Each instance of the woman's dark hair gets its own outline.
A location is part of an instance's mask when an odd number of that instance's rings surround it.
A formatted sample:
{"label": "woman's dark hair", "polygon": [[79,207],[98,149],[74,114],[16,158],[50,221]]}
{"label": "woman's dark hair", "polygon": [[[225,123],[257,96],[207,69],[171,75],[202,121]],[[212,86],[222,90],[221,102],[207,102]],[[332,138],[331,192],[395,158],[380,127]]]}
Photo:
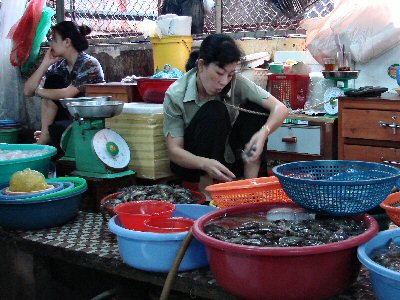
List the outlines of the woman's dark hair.
{"label": "woman's dark hair", "polygon": [[69,37],[73,46],[78,52],[82,52],[88,48],[89,44],[86,38],[86,35],[90,34],[91,30],[88,26],[84,25],[78,26],[75,22],[71,21],[63,21],[52,27],[52,30],[58,33],[62,38],[64,40]]}
{"label": "woman's dark hair", "polygon": [[201,44],[200,49],[191,53],[185,67],[187,71],[196,66],[196,61],[199,59],[204,59],[205,65],[209,65],[211,63],[215,63],[222,68],[226,65],[232,63],[240,61],[242,55],[241,51],[232,38],[224,34],[214,34],[206,37]]}

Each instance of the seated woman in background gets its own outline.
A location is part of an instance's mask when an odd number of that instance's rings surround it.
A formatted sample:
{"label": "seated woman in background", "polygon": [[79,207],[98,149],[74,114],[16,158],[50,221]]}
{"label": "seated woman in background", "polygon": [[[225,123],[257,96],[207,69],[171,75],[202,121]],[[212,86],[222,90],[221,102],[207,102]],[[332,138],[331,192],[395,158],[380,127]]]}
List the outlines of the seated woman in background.
{"label": "seated woman in background", "polygon": [[83,52],[89,46],[86,36],[91,32],[90,28],[84,25],[80,26],[71,21],[63,21],[52,27],[50,47],[46,53],[39,67],[26,82],[24,88],[24,92],[25,96],[38,96],[42,98],[41,109],[41,132],[40,136],[37,140],[37,144],[50,144],[58,146],[61,138],[62,133],[68,124],[71,123],[68,112],[57,100],[65,98],[79,97],[84,95],[84,84],[104,82],[104,76],[102,68],[97,59]]}
{"label": "seated woman in background", "polygon": [[[231,37],[221,34],[214,34],[205,38],[197,52],[192,52],[186,68],[190,70],[167,89],[164,104],[164,132],[171,162],[171,170],[185,181],[192,182],[199,182],[198,187],[201,191],[215,180],[222,182],[230,181],[239,176],[250,178],[257,177],[268,136],[281,125],[288,114],[288,109],[278,100],[265,90],[236,72],[241,56],[241,52]],[[244,112],[242,108],[253,111],[252,113]]]}

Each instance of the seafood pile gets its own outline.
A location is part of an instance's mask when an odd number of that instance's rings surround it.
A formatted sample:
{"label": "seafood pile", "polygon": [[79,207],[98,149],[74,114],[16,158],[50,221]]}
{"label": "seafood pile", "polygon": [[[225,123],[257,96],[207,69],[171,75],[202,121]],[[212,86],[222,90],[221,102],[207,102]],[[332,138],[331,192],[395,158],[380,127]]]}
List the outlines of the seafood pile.
{"label": "seafood pile", "polygon": [[49,152],[49,150],[45,149],[43,150],[0,150],[0,161],[5,161],[18,159],[29,158],[39,156],[45,154]]}
{"label": "seafood pile", "polygon": [[396,244],[393,240],[393,239],[388,243],[387,247],[377,249],[373,252],[371,256],[372,260],[381,265],[391,270],[398,272],[400,272],[400,244]]}
{"label": "seafood pile", "polygon": [[169,202],[175,204],[189,204],[197,202],[199,200],[194,198],[192,194],[189,190],[177,185],[155,184],[157,185],[143,186],[139,186],[135,185],[128,187],[123,188],[119,190],[120,194],[114,198],[112,198],[102,203],[100,209],[103,214],[112,209],[119,204],[131,201],[154,200],[159,200]]}
{"label": "seafood pile", "polygon": [[136,185],[120,189],[122,193],[116,197],[124,202],[132,201],[151,200],[161,200],[176,204],[184,204],[196,202],[196,199],[193,198],[192,193],[188,190],[180,186],[174,185],[172,186],[164,184],[156,184],[158,185],[144,186],[136,186]]}
{"label": "seafood pile", "polygon": [[316,246],[345,240],[357,236],[366,231],[366,225],[361,221],[357,221],[347,218],[339,218],[310,214],[310,217],[299,217],[291,218],[283,217],[278,219],[269,217],[267,212],[262,212],[233,216],[227,216],[210,221],[205,227],[205,233],[210,236],[216,239],[231,243],[243,245],[265,247],[293,247]]}

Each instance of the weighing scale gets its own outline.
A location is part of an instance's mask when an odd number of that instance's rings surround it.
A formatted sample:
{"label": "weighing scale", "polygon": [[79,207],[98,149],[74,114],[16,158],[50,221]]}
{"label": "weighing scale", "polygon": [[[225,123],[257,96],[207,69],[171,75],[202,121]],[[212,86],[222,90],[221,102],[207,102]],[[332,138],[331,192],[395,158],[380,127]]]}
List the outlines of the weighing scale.
{"label": "weighing scale", "polygon": [[124,139],[117,133],[111,129],[105,128],[105,119],[121,114],[124,103],[119,101],[82,101],[67,103],[67,108],[74,120],[72,124],[68,127],[62,136],[61,141],[61,147],[65,153],[62,160],[71,161],[75,161],[76,170],[71,173],[77,176],[100,178],[116,178],[134,174],[134,171],[128,169],[128,165],[130,161],[130,150],[128,145]]}
{"label": "weighing scale", "polygon": [[331,87],[326,90],[324,96],[324,108],[326,112],[328,117],[336,117],[338,113],[338,97],[345,96],[345,92],[352,89],[348,87],[348,81],[350,80],[357,79],[359,74],[358,70],[354,71],[321,71],[325,79],[329,79],[335,81],[336,87]]}

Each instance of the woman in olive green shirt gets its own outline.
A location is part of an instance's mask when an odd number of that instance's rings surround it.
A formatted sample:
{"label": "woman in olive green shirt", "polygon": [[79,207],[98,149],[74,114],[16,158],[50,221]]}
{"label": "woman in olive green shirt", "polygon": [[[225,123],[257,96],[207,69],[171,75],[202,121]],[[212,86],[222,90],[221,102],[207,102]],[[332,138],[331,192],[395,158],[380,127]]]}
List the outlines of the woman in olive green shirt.
{"label": "woman in olive green shirt", "polygon": [[[263,151],[268,136],[281,125],[288,114],[288,108],[269,93],[249,80],[235,73],[242,54],[232,38],[222,34],[214,34],[205,38],[201,45],[199,52],[192,52],[187,67],[195,66],[179,79],[167,90],[164,102],[164,132],[171,161],[171,168],[173,172],[181,176],[185,181],[198,182],[200,191],[215,180],[224,182],[233,180],[236,176],[229,168],[235,161],[242,160],[240,154],[242,149],[246,155],[244,162],[244,178],[257,178],[261,161],[260,157]],[[269,113],[268,117],[239,111],[236,107],[246,105],[252,110],[259,110]]]}

